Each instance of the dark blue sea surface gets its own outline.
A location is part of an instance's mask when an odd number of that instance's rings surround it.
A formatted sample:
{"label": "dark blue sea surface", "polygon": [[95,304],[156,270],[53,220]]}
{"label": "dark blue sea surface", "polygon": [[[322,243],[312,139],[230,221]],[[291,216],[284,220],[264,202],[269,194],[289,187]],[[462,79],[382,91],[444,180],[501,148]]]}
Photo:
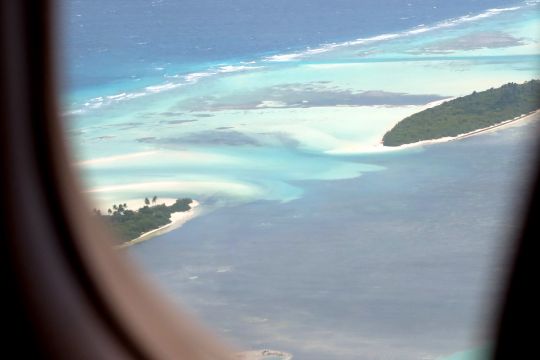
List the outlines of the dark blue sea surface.
{"label": "dark blue sea surface", "polygon": [[97,0],[93,1],[72,0],[62,2],[61,33],[63,44],[61,56],[66,72],[64,79],[65,89],[70,99],[82,101],[98,96],[111,95],[162,82],[164,76],[203,70],[209,66],[222,63],[229,64],[254,60],[261,56],[315,47],[327,43],[346,41],[397,32],[417,26],[433,24],[439,21],[482,12],[487,9],[524,4],[519,0],[381,0],[375,1],[341,0],[330,1],[322,0],[234,0],[226,1],[196,0]]}

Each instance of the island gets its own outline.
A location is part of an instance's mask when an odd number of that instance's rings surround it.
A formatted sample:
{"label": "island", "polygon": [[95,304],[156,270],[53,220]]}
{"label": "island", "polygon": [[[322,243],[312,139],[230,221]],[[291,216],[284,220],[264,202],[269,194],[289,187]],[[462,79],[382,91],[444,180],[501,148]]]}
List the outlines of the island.
{"label": "island", "polygon": [[110,227],[120,243],[120,245],[132,242],[139,238],[144,234],[148,233],[166,226],[171,223],[171,215],[175,213],[189,212],[192,208],[191,204],[195,202],[189,198],[178,199],[171,205],[161,204],[157,204],[157,198],[155,195],[151,201],[148,197],[144,199],[144,206],[136,210],[129,210],[127,204],[116,204],[107,210],[107,214],[103,214],[99,209],[93,209],[94,214]]}
{"label": "island", "polygon": [[535,111],[540,108],[540,80],[531,80],[521,84],[509,83],[497,88],[493,88],[454,99],[412,115],[402,120],[383,136],[382,142],[384,146],[392,147],[424,141],[458,136],[495,126],[503,122],[520,118]]}

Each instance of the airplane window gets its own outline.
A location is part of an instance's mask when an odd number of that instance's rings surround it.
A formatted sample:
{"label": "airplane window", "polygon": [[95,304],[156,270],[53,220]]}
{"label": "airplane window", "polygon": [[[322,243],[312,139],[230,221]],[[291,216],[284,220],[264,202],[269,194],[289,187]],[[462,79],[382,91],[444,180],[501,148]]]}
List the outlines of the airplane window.
{"label": "airplane window", "polygon": [[239,349],[241,359],[414,359],[465,360],[490,357],[492,316],[507,267],[509,243],[521,224],[521,211],[536,155],[533,150],[539,128],[540,88],[539,58],[540,22],[538,1],[508,0],[411,0],[405,1],[167,0],[64,0],[61,4],[62,117],[86,194],[94,204],[91,214],[108,225],[118,241],[112,246],[134,258],[175,300]]}

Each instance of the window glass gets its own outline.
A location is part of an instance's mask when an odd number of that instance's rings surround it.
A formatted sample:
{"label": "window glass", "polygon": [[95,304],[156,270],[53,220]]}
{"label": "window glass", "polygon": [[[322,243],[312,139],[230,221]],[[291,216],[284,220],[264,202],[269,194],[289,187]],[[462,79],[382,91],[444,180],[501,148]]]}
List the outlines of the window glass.
{"label": "window glass", "polygon": [[534,144],[538,128],[540,18],[538,1],[506,0],[379,0],[375,1],[271,0],[160,0],[65,0],[61,5],[61,55],[63,117],[76,164],[96,215],[111,226],[119,241],[113,247],[132,256],[174,299],[239,348],[246,359],[472,359],[486,359],[490,350],[490,320],[497,302],[510,242],[519,230],[529,172],[536,159]]}

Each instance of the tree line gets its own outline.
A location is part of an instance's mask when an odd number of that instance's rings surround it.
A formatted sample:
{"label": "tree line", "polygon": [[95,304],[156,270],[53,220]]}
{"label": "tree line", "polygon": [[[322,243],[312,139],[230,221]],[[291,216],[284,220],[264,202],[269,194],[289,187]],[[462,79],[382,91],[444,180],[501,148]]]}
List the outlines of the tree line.
{"label": "tree line", "polygon": [[472,94],[449,101],[437,106],[412,115],[402,120],[383,136],[383,144],[387,146],[397,146],[425,140],[430,140],[445,137],[452,137],[494,125],[534,111],[540,108],[540,80],[532,80],[521,84],[511,83],[495,88],[480,92],[473,92]]}
{"label": "tree line", "polygon": [[157,204],[157,195],[150,200],[148,197],[144,199],[144,206],[136,210],[128,209],[127,203],[119,204],[115,204],[107,210],[107,214],[102,214],[100,210],[96,209],[93,210],[94,214],[110,226],[113,231],[121,242],[125,242],[136,238],[146,232],[156,229],[169,223],[171,214],[177,212],[184,212],[190,210],[190,205],[193,199],[187,198],[177,199],[175,203],[169,206],[162,204]]}

